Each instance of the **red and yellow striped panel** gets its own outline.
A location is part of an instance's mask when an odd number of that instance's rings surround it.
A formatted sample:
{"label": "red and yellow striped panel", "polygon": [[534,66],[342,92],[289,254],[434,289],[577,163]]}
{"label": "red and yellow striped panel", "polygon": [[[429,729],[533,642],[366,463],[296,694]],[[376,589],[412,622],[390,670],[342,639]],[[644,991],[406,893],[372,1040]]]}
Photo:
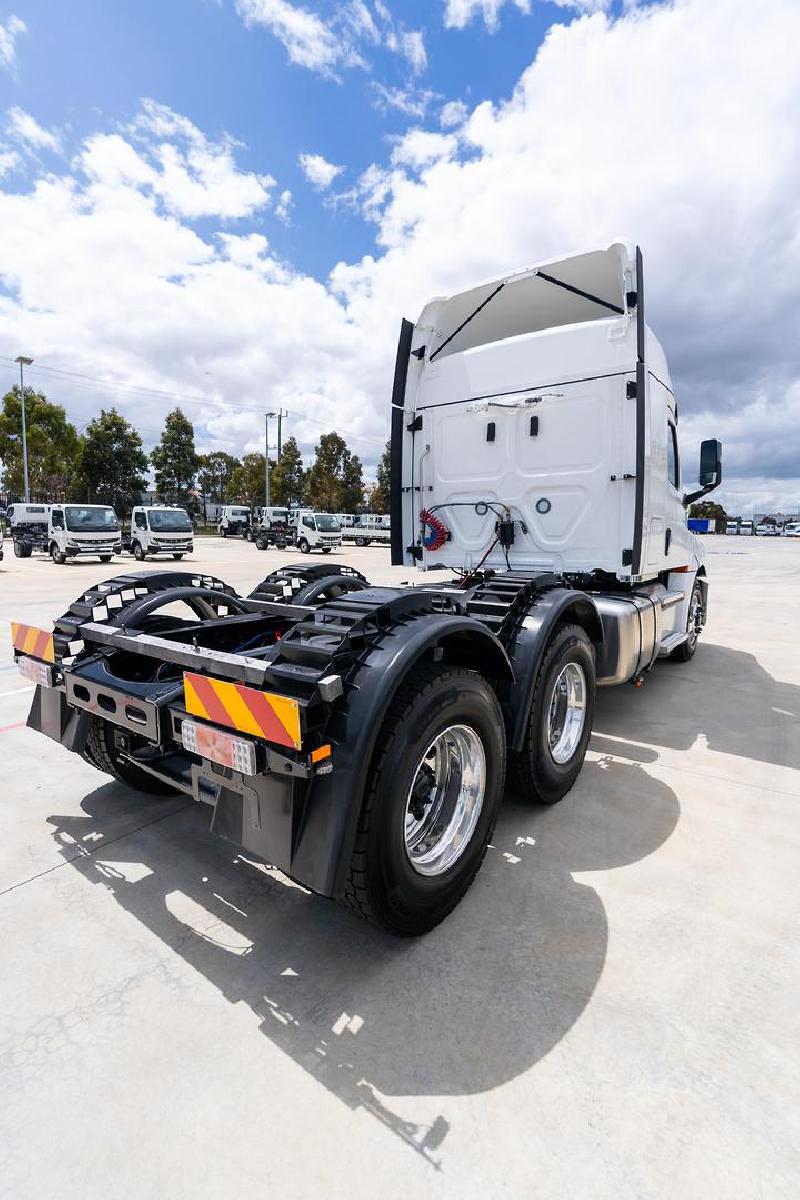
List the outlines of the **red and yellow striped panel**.
{"label": "red and yellow striped panel", "polygon": [[11,626],[13,646],[16,652],[51,663],[55,663],[55,657],[53,635],[37,628],[12,621]]}
{"label": "red and yellow striped panel", "polygon": [[301,750],[300,708],[297,701],[277,694],[189,672],[183,672],[186,713],[204,718],[215,723],[281,745]]}

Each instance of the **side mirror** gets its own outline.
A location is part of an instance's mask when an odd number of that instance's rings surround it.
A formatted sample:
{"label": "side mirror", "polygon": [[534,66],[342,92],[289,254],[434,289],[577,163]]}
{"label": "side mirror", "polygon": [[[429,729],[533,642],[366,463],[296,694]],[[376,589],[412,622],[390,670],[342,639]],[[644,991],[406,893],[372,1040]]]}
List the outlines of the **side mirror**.
{"label": "side mirror", "polygon": [[722,478],[721,443],[715,439],[708,439],[701,443],[699,476],[697,481],[702,487],[711,488],[717,488]]}
{"label": "side mirror", "polygon": [[684,505],[689,505],[718,487],[722,480],[722,450],[721,443],[716,439],[707,439],[701,443],[699,477],[698,475],[699,490],[684,495]]}

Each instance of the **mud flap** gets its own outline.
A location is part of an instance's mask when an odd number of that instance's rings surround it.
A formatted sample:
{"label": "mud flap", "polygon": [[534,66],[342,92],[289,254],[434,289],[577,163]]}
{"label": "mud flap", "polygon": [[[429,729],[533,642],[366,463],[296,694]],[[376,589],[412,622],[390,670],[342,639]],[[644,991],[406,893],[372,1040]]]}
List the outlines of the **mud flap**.
{"label": "mud flap", "polygon": [[68,706],[64,691],[60,688],[45,688],[37,685],[26,726],[44,734],[73,752],[80,753],[84,750],[88,733],[90,717],[88,713],[76,711]]}
{"label": "mud flap", "polygon": [[205,761],[192,767],[193,792],[196,799],[215,805],[210,831],[290,874],[295,833],[294,825],[297,807],[294,794],[296,785],[292,779],[279,777],[273,773],[246,778],[226,768]]}

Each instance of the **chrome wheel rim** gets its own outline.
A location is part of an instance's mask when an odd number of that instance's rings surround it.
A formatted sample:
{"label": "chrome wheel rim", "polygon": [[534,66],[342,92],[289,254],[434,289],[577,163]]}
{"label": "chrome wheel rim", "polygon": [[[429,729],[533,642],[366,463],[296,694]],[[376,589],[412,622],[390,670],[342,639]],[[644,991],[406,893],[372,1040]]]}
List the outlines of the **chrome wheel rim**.
{"label": "chrome wheel rim", "polygon": [[567,763],[573,756],[580,742],[586,720],[586,682],[584,672],[579,663],[571,662],[564,666],[555,681],[548,710],[546,737],[552,758],[559,766]]}
{"label": "chrome wheel rim", "polygon": [[486,785],[486,757],[482,741],[475,729],[465,725],[453,725],[438,734],[429,745],[417,766],[408,793],[404,817],[404,840],[406,854],[413,869],[423,876],[442,875],[455,864],[468,846],[482,810]]}
{"label": "chrome wheel rim", "polygon": [[687,626],[688,642],[690,647],[694,648],[697,642],[699,633],[699,622],[701,606],[700,594],[694,590],[691,600]]}

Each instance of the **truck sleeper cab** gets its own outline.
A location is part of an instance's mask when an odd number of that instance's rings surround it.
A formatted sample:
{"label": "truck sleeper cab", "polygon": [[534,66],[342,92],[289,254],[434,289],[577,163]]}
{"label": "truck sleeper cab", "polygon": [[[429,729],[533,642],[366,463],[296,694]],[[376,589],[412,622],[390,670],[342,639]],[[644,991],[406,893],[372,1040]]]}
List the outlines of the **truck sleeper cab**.
{"label": "truck sleeper cab", "polygon": [[188,513],[183,507],[155,506],[137,506],[132,510],[130,525],[130,551],[138,561],[143,561],[149,556],[153,557],[170,553],[174,559],[179,560],[186,554],[193,552],[193,525]]}
{"label": "truck sleeper cab", "polygon": [[[682,495],[670,377],[643,328],[641,256],[616,245],[588,264],[579,257],[541,267],[542,285],[569,284],[569,300],[547,305],[548,292],[530,293],[493,316],[491,327],[443,356],[507,281],[427,306],[416,327],[403,323],[392,398],[392,559],[429,570],[443,562],[451,570],[408,586],[376,587],[347,565],[295,563],[272,572],[245,597],[215,577],[158,571],[111,579],[84,593],[49,632],[14,623],[12,635],[19,670],[37,685],[28,724],[140,791],[173,788],[210,807],[211,831],[269,862],[303,885],[401,937],[424,933],[445,918],[466,893],[488,848],[507,777],[526,800],[550,805],[566,795],[579,775],[591,732],[596,686],[644,681],[661,655],[689,662],[705,620],[708,586],[698,549],[686,528],[685,505],[716,487],[721,475],[719,443],[703,443],[699,491]],[[595,360],[618,357],[617,369],[596,382],[577,375],[588,347]],[[599,435],[600,448],[564,434],[580,417]],[[474,369],[469,355],[492,346],[491,368]],[[559,335],[541,354],[535,336],[552,325]],[[597,311],[606,303],[622,310],[609,326]],[[598,526],[588,507],[601,506],[612,526]],[[598,412],[609,419],[618,436],[606,439]],[[518,448],[521,428],[541,449]],[[646,386],[647,370],[658,367],[658,387]],[[602,324],[587,341],[583,324]]]}

